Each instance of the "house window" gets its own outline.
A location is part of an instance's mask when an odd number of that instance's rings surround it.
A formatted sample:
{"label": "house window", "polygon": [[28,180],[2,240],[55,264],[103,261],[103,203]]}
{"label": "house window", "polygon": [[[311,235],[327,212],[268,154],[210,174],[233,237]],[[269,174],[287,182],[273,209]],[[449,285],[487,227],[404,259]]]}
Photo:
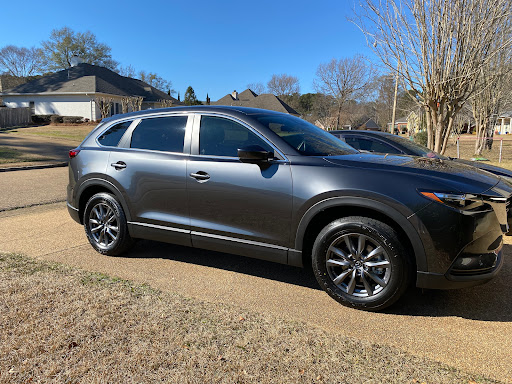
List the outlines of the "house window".
{"label": "house window", "polygon": [[34,101],[30,101],[29,103],[29,107],[31,111],[31,114],[34,115],[35,115],[35,103]]}

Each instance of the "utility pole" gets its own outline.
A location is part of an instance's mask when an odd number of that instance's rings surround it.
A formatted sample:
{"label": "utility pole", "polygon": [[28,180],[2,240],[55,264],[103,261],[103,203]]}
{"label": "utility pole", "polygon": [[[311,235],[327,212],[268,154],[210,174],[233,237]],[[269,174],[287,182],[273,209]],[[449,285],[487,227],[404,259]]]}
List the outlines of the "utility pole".
{"label": "utility pole", "polygon": [[394,134],[395,121],[396,115],[397,93],[398,89],[398,85],[399,67],[399,63],[397,63],[397,67],[395,83],[394,98],[393,107],[392,120],[391,127],[391,131],[390,133]]}

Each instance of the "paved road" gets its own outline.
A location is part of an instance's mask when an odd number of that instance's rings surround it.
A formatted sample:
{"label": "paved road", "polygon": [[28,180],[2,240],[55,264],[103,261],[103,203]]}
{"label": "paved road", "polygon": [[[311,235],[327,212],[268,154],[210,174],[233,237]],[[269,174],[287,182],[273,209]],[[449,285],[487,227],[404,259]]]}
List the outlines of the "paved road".
{"label": "paved road", "polygon": [[323,328],[334,336],[343,335],[383,345],[391,345],[420,356],[424,356],[465,370],[512,383],[512,242],[509,238],[505,247],[506,264],[498,278],[485,285],[469,289],[453,291],[429,291],[423,294],[414,289],[395,307],[386,313],[365,313],[340,306],[319,289],[313,279],[300,269],[240,257],[146,241],[140,241],[133,250],[124,257],[108,257],[97,254],[86,242],[82,227],[69,219],[64,202],[0,213],[0,251],[18,251],[37,258],[56,261],[145,283],[164,290],[170,290],[207,301],[228,303],[243,308],[307,322]]}
{"label": "paved road", "polygon": [[66,188],[68,181],[68,167],[55,168],[31,170],[25,170],[9,172],[0,172],[0,211],[10,210],[16,208],[61,201],[65,201],[66,197]]}

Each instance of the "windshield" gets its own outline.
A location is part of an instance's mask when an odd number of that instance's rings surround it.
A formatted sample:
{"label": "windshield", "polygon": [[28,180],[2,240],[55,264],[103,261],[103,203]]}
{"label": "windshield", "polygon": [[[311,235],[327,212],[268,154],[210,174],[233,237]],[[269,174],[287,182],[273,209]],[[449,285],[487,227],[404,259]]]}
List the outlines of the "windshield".
{"label": "windshield", "polygon": [[253,117],[278,135],[288,144],[294,148],[301,154],[307,156],[334,156],[352,154],[358,153],[358,151],[348,145],[327,132],[304,120],[293,116],[273,115],[257,115]]}
{"label": "windshield", "polygon": [[448,158],[433,151],[422,145],[415,143],[413,140],[402,137],[395,135],[385,135],[389,140],[397,143],[406,148],[407,152],[412,155],[430,158],[447,159]]}

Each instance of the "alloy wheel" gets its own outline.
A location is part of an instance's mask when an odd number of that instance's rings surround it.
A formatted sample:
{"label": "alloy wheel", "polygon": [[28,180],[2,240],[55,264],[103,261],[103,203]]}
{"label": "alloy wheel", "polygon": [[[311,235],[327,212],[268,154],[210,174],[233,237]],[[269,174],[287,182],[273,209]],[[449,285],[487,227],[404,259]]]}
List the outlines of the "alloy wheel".
{"label": "alloy wheel", "polygon": [[327,251],[326,264],[327,271],[333,283],[348,295],[363,298],[373,296],[381,292],[388,284],[391,276],[392,268],[389,256],[382,245],[375,239],[359,233],[349,233],[336,238],[330,245]]}

